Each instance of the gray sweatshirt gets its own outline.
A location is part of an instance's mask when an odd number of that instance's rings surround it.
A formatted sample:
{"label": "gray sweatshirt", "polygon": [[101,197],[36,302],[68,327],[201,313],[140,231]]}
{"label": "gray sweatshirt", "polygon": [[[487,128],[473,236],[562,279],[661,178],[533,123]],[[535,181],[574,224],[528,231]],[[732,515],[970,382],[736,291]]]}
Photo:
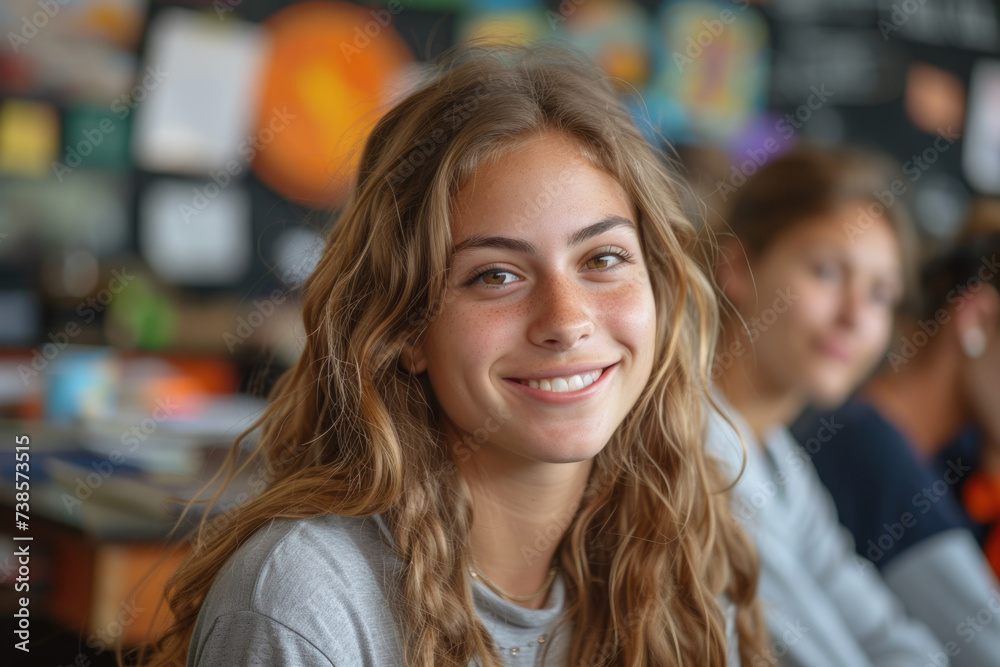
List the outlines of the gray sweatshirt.
{"label": "gray sweatshirt", "polygon": [[[392,537],[381,517],[351,518],[333,515],[312,519],[276,520],[256,532],[231,556],[213,583],[198,616],[187,656],[188,667],[255,666],[295,666],[379,667],[403,665],[401,588],[405,569],[392,549]],[[565,622],[555,637],[549,632],[566,607],[566,590],[560,573],[555,578],[544,609],[525,609],[501,598],[479,581],[472,582],[476,611],[499,647],[507,665],[566,665],[572,628]],[[726,606],[730,667],[740,666],[735,629],[735,607]],[[538,638],[544,635],[548,651],[543,664]]]}
{"label": "gray sweatshirt", "polygon": [[[714,396],[734,422],[748,445],[747,468],[734,490],[733,509],[737,519],[757,546],[761,560],[759,593],[772,639],[771,652],[781,665],[857,667],[875,666],[943,667],[949,663],[942,646],[926,626],[906,616],[902,606],[873,568],[856,555],[850,533],[839,524],[832,499],[821,483],[807,453],[803,452],[786,428],[779,426],[768,432],[762,449],[747,424],[717,391]],[[728,468],[734,480],[744,456],[736,432],[714,411],[710,411],[708,447]]]}

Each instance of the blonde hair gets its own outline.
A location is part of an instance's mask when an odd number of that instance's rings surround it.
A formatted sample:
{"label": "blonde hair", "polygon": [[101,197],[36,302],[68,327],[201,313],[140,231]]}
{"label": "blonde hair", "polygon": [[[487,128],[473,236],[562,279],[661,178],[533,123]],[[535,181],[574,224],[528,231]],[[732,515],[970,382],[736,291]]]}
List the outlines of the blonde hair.
{"label": "blonde hair", "polygon": [[[591,481],[555,553],[566,582],[567,622],[573,623],[571,665],[726,665],[726,625],[720,599],[724,594],[736,607],[740,654],[745,664],[772,664],[765,653],[767,636],[755,595],[758,565],[750,542],[730,516],[727,482],[716,461],[705,454],[705,406],[710,403],[708,373],[718,325],[717,298],[711,281],[692,260],[697,232],[684,215],[669,171],[637,129],[607,76],[587,57],[567,45],[542,43],[531,47],[467,44],[445,52],[432,76],[380,118],[364,145],[357,181],[331,233],[321,261],[304,286],[305,349],[295,365],[282,376],[259,423],[258,453],[274,473],[263,493],[198,531],[194,549],[169,581],[166,594],[175,621],[161,637],[141,651],[146,665],[182,663],[199,609],[223,564],[249,536],[272,519],[337,515],[363,517],[382,512],[405,564],[406,664],[466,666],[474,656],[486,667],[503,664],[475,610],[467,567],[472,512],[469,492],[437,425],[437,405],[426,374],[413,376],[398,364],[402,343],[420,334],[441,305],[452,244],[450,204],[457,190],[474,171],[536,132],[551,131],[573,140],[590,162],[616,178],[637,206],[642,247],[656,301],[657,345],[653,371],[639,400],[595,461]],[[230,455],[227,481],[235,464],[239,440]]]}

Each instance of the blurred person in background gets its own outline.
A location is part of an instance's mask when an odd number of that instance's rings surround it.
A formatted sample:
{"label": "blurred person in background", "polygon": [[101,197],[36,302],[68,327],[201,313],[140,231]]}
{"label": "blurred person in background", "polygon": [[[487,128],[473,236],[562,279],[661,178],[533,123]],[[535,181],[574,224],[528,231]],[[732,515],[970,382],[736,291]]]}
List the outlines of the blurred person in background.
{"label": "blurred person in background", "polygon": [[[994,527],[1000,517],[1000,212],[995,202],[984,201],[972,209],[963,234],[924,266],[920,281],[920,305],[902,325],[900,335],[879,370],[850,402],[831,412],[810,412],[798,421],[793,432],[810,453],[821,479],[833,495],[841,521],[853,534],[858,553],[872,562],[912,615],[925,621],[936,633],[956,665],[1000,665],[1000,594],[995,574],[1000,563],[1000,535]],[[836,425],[827,439],[815,439],[822,423]],[[985,548],[993,570],[980,551]]]}
{"label": "blurred person in background", "polygon": [[719,285],[735,312],[725,319],[713,371],[724,415],[712,414],[711,448],[731,460],[731,475],[739,473],[743,439],[750,450],[746,468],[735,487],[735,515],[756,543],[761,561],[759,595],[773,640],[770,652],[784,665],[948,665],[941,644],[924,624],[907,616],[901,604],[873,569],[861,566],[848,531],[839,524],[834,504],[805,454],[786,428],[808,404],[840,404],[874,367],[888,344],[896,308],[906,294],[915,236],[902,204],[881,211],[874,194],[887,187],[892,170],[888,161],[856,149],[803,148],[783,154],[760,169],[730,198],[726,219],[732,234],[721,239],[716,271]]}
{"label": "blurred person in background", "polygon": [[722,665],[767,664],[765,629],[755,597],[757,566],[751,544],[731,517],[720,463],[705,453],[704,403],[709,395],[709,361],[718,319],[713,286],[691,255],[698,233],[683,215],[671,177],[595,64],[570,50],[489,48],[445,55],[441,75],[410,94],[380,120],[364,146],[358,182],[304,291],[305,352],[276,388],[270,408],[260,421],[260,450],[274,474],[262,494],[204,529],[166,591],[174,625],[142,655],[143,664],[450,665],[482,664]]}

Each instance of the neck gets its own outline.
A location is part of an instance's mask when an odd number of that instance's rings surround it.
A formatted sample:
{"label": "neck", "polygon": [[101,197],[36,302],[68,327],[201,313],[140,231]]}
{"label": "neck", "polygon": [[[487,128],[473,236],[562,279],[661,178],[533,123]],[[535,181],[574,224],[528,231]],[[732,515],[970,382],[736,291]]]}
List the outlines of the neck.
{"label": "neck", "polygon": [[[592,468],[592,460],[576,463],[554,464],[529,461],[493,447],[483,447],[470,459],[458,465],[470,489],[474,511],[470,542],[471,557],[478,570],[504,591],[512,595],[528,595],[539,591],[546,582],[557,547],[578,509]],[[530,600],[511,602],[527,608],[538,609],[546,604],[548,591]]]}
{"label": "neck", "polygon": [[764,377],[750,352],[737,358],[731,366],[723,371],[718,380],[718,385],[726,399],[739,413],[750,428],[759,444],[763,447],[764,437],[769,430],[778,425],[789,425],[806,405],[806,400],[795,392],[769,381]]}
{"label": "neck", "polygon": [[[947,360],[942,358],[914,359],[896,369],[885,367],[865,385],[860,394],[863,399],[877,408],[881,414],[901,431],[917,452],[928,458],[935,456],[959,433],[964,420],[957,383],[948,379],[957,377],[957,369],[950,368]],[[927,355],[933,357],[941,355]]]}

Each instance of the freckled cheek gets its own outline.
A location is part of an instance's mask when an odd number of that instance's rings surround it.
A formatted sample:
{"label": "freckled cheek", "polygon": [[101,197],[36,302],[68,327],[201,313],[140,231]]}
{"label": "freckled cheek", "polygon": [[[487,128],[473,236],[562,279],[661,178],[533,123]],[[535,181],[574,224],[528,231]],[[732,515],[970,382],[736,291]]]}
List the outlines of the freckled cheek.
{"label": "freckled cheek", "polygon": [[491,369],[494,361],[502,357],[517,340],[517,328],[520,323],[516,313],[512,313],[509,307],[470,304],[465,306],[454,307],[444,311],[435,326],[435,341],[433,353],[443,367],[447,367],[452,375],[463,374],[468,382],[475,382]]}
{"label": "freckled cheek", "polygon": [[603,294],[595,304],[595,312],[607,329],[617,341],[632,349],[634,354],[644,353],[649,354],[655,347],[656,320],[655,303],[651,288],[642,285]]}

